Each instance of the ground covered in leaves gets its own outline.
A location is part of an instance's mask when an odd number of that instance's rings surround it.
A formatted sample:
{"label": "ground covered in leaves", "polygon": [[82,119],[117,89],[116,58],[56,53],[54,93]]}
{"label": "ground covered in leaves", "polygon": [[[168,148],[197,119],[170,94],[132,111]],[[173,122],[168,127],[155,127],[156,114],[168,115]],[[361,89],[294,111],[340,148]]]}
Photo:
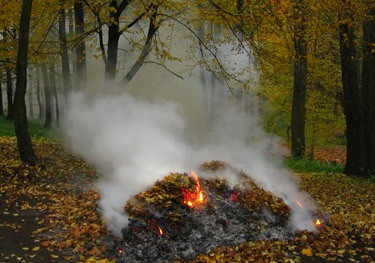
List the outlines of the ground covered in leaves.
{"label": "ground covered in leaves", "polygon": [[[106,229],[97,204],[99,196],[93,185],[97,175],[87,164],[63,150],[61,145],[40,140],[35,142],[35,147],[39,160],[38,166],[30,167],[19,162],[14,138],[0,138],[0,262],[111,262],[110,254],[106,250],[113,239]],[[355,178],[349,178],[341,174],[311,173],[300,173],[302,188],[312,195],[326,215],[326,220],[317,233],[300,232],[290,241],[273,240],[253,241],[230,247],[220,247],[204,255],[200,255],[189,263],[209,262],[374,262],[375,210],[375,185],[373,181]],[[266,193],[260,192],[256,199],[249,197],[242,200],[243,204],[255,208],[260,201],[258,197],[270,198],[270,209],[280,209],[286,214],[288,210],[278,205],[271,207],[276,202]],[[152,189],[146,193],[141,193],[138,197],[151,202],[163,201],[160,204],[168,206],[168,193],[158,192],[152,195]],[[141,212],[132,207],[128,207],[129,212]],[[171,219],[179,220],[177,215],[170,214]]]}

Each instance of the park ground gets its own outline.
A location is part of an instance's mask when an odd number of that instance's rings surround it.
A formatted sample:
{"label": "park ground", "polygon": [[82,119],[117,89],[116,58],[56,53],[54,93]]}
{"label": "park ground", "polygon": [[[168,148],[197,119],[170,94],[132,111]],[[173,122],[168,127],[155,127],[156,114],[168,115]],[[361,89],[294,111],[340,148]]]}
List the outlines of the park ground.
{"label": "park ground", "polygon": [[[99,176],[87,163],[68,152],[62,143],[53,140],[42,130],[32,129],[35,134],[33,138],[35,150],[39,159],[38,165],[31,167],[19,162],[15,138],[10,131],[0,135],[0,262],[115,262],[107,250],[114,238],[109,234],[101,217],[98,202],[100,196],[95,187],[95,180]],[[231,247],[221,247],[205,255],[200,255],[189,263],[208,262],[360,262],[374,262],[375,252],[373,240],[375,236],[375,179],[350,178],[342,174],[343,164],[345,160],[345,146],[329,146],[316,148],[314,161],[306,159],[298,160],[287,159],[285,164],[294,171],[295,176],[301,179],[300,188],[310,194],[327,217],[317,233],[298,233],[293,240],[285,241],[272,240],[246,243]]]}

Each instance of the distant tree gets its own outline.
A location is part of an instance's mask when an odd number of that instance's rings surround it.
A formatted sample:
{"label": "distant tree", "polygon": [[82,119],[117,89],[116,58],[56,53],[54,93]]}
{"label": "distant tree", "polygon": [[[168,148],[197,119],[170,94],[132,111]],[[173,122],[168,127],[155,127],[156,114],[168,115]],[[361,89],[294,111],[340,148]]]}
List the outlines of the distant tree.
{"label": "distant tree", "polygon": [[55,66],[52,62],[49,67],[49,78],[51,90],[53,94],[55,108],[56,124],[59,125],[60,117],[59,105],[58,92],[56,82],[56,77]]}
{"label": "distant tree", "polygon": [[51,90],[50,83],[51,83],[48,77],[47,67],[45,63],[44,62],[41,66],[42,76],[44,89],[45,107],[45,122],[44,127],[48,129],[51,128],[52,120],[52,103]]}
{"label": "distant tree", "polygon": [[20,19],[19,28],[18,47],[16,67],[16,72],[17,76],[15,97],[14,104],[14,115],[15,131],[17,139],[18,150],[20,155],[20,159],[30,165],[36,165],[36,159],[28,129],[28,124],[27,120],[25,98],[27,83],[28,48],[29,42],[29,31],[32,7],[32,0],[23,0]]}
{"label": "distant tree", "polygon": [[42,88],[40,82],[41,79],[40,74],[40,69],[39,67],[35,67],[36,77],[36,81],[37,95],[37,99],[39,111],[39,117],[38,115],[39,120],[42,120],[44,115],[44,109],[42,97]]}
{"label": "distant tree", "polygon": [[63,7],[60,12],[59,19],[59,32],[60,48],[62,63],[62,73],[63,81],[65,96],[67,96],[72,90],[72,84],[70,70],[69,59],[67,43],[66,32],[66,17],[65,10]]}
{"label": "distant tree", "polygon": [[6,82],[7,106],[7,118],[12,119],[13,119],[14,115],[14,109],[13,90],[13,84],[12,75],[12,71],[11,69],[7,67],[6,72]]}

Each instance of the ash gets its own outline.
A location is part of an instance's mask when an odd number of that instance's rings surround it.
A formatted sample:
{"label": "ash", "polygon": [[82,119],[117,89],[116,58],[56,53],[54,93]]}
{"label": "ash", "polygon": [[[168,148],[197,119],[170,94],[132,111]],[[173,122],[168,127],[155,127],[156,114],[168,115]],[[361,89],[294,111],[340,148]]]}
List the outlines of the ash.
{"label": "ash", "polygon": [[[207,203],[200,209],[192,209],[176,203],[173,208],[181,217],[180,222],[176,223],[167,218],[163,211],[159,211],[155,208],[152,216],[144,219],[139,218],[130,220],[128,227],[123,229],[123,239],[117,247],[117,262],[137,263],[150,262],[160,263],[165,262],[172,262],[176,260],[190,260],[201,254],[222,246],[229,246],[251,241],[270,239],[286,240],[293,235],[287,231],[285,219],[273,214],[265,208],[256,212],[245,209],[237,202],[230,199],[231,193],[229,190],[226,194],[207,193]],[[163,230],[163,235],[159,232]]]}

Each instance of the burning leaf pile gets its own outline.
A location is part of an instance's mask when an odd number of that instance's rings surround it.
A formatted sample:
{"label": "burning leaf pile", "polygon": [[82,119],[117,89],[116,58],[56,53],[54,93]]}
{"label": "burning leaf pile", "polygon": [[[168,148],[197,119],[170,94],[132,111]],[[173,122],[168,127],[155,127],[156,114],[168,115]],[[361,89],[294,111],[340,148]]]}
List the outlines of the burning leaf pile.
{"label": "burning leaf pile", "polygon": [[[258,187],[248,178],[244,177],[248,184],[250,190],[246,191],[229,187],[225,181],[217,179],[199,179],[196,173],[192,171],[190,175],[186,174],[172,174],[157,183],[148,190],[137,195],[125,205],[125,210],[130,217],[129,226],[123,229],[123,240],[120,245],[118,262],[163,262],[181,259],[188,260],[221,246],[235,245],[250,241],[275,239],[280,240],[286,240],[292,238],[286,227],[286,223],[289,217],[289,207],[280,199]],[[223,163],[217,162],[205,163],[201,168],[220,171],[220,167],[225,168]]]}

